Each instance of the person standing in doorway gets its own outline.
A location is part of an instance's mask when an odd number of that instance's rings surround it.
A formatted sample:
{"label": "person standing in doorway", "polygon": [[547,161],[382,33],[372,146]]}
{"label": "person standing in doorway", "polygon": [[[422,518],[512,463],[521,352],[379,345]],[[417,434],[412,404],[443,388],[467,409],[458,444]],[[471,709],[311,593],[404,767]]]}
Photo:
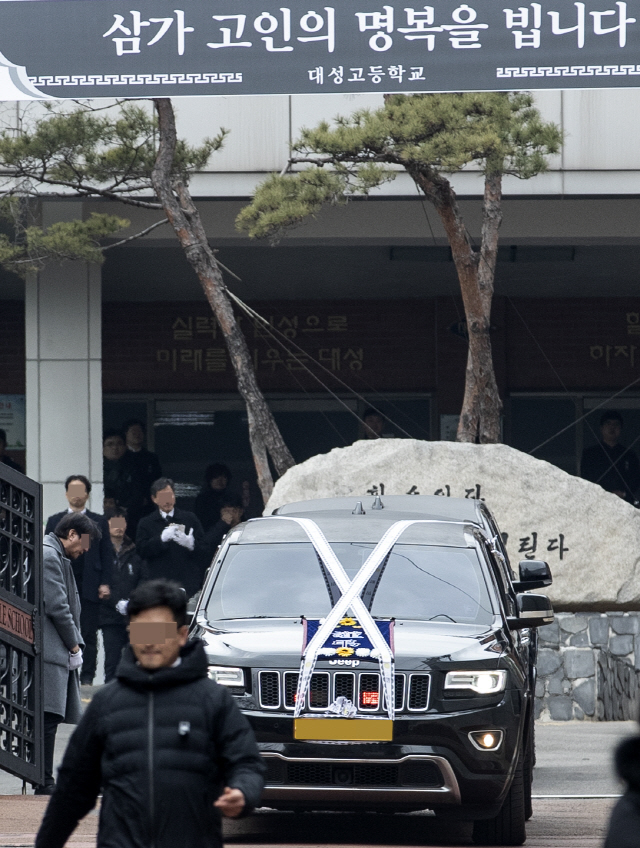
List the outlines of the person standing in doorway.
{"label": "person standing in doorway", "polygon": [[54,529],[45,536],[43,543],[43,594],[44,604],[43,637],[44,757],[45,782],[43,786],[36,787],[35,794],[51,795],[55,784],[53,765],[57,727],[62,722],[76,724],[81,718],[81,707],[78,674],[83,662],[81,626],[80,600],[71,563],[89,551],[92,543],[100,540],[100,530],[89,517],[76,511],[63,516]]}
{"label": "person standing in doorway", "polygon": [[135,537],[138,521],[145,515],[150,514],[153,510],[154,506],[150,498],[150,488],[153,482],[162,476],[161,464],[157,455],[145,448],[145,430],[143,422],[138,419],[130,419],[123,424],[123,429],[126,445],[126,452],[123,457],[124,464],[133,469],[136,480],[139,486],[139,498],[136,503],[130,502],[128,506],[128,530],[131,537]]}
{"label": "person standing in doorway", "polygon": [[623,425],[622,415],[617,410],[608,410],[603,413],[600,420],[600,429],[601,439],[598,444],[584,450],[581,463],[581,476],[599,485],[607,491],[615,494],[631,503],[635,500],[640,484],[640,463],[635,452],[620,443]]}
{"label": "person standing in doorway", "polygon": [[220,510],[224,500],[230,496],[229,486],[231,479],[231,471],[227,466],[221,463],[212,463],[205,469],[205,482],[196,499],[194,510],[202,525],[205,532],[220,520]]}
{"label": "person standing in doorway", "polygon": [[62,848],[78,823],[95,805],[100,791],[102,795],[97,841],[98,848],[142,848],[222,848],[221,816],[236,818],[249,813],[260,802],[265,768],[248,721],[239,710],[227,688],[208,679],[208,660],[201,639],[187,641],[186,598],[180,587],[167,580],[155,580],[140,585],[131,595],[128,613],[131,645],[126,647],[115,679],[95,694],[70,741],[59,771],[58,784],[50,801],[35,842],[35,848]]}
{"label": "person standing in doorway", "polygon": [[142,502],[143,496],[143,487],[139,476],[128,459],[124,436],[119,430],[107,430],[103,438],[103,476],[105,497],[113,499],[116,505],[128,508],[132,504],[138,504]]}
{"label": "person standing in doorway", "polygon": [[235,527],[244,520],[244,506],[242,497],[238,495],[228,495],[223,501],[220,510],[219,519],[204,535],[203,543],[204,557],[204,567],[205,571],[211,564],[217,550],[225,536]]}
{"label": "person standing in doorway", "polygon": [[100,538],[87,552],[80,555],[73,561],[73,570],[82,602],[81,619],[81,630],[85,645],[81,684],[91,685],[95,676],[97,663],[97,632],[99,628],[99,601],[103,598],[109,597],[112,565],[114,553],[110,538],[108,525],[104,516],[85,509],[92,488],[89,480],[83,475],[70,475],[65,482],[65,492],[69,506],[67,510],[50,516],[46,523],[45,534],[52,533],[65,515],[75,513],[85,515],[96,524],[100,532]]}
{"label": "person standing in doorway", "polygon": [[203,574],[202,559],[202,545],[203,531],[199,520],[194,514],[176,507],[174,482],[168,478],[160,478],[151,485],[151,497],[157,509],[139,522],[136,538],[136,545],[139,555],[146,561],[151,578],[164,578],[175,581],[184,588],[188,599],[202,587]]}
{"label": "person standing in doorway", "polygon": [[394,434],[386,431],[387,423],[386,418],[374,408],[372,407],[366,409],[362,417],[362,426],[361,424],[362,435],[357,439],[373,440],[383,438],[394,438]]}
{"label": "person standing in doorway", "polygon": [[124,646],[128,643],[127,622],[126,616],[128,599],[132,591],[141,583],[148,579],[147,568],[137,553],[135,545],[127,533],[127,514],[124,508],[116,508],[107,516],[111,542],[115,552],[110,596],[101,601],[99,622],[103,635],[105,658],[105,684],[113,680]]}

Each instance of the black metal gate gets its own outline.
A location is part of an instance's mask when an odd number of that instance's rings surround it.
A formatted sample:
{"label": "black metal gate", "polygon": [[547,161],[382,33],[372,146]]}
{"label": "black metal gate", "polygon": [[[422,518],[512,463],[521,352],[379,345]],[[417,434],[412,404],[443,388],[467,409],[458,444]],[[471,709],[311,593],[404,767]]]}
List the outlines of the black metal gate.
{"label": "black metal gate", "polygon": [[44,780],[42,671],[42,622],[43,602],[42,579],[42,508],[41,485],[0,463],[0,768],[34,784],[42,784]]}

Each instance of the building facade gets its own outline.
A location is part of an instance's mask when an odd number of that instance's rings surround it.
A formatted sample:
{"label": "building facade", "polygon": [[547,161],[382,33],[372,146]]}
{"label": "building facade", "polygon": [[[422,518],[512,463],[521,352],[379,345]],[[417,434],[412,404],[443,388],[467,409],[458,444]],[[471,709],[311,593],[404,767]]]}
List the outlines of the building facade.
{"label": "building facade", "polygon": [[[250,240],[235,228],[235,218],[264,176],[286,166],[289,145],[302,127],[362,108],[382,106],[382,95],[323,95],[190,99],[175,100],[179,134],[195,144],[224,126],[231,130],[223,150],[212,155],[208,172],[195,175],[191,187],[212,245],[235,276],[226,276],[227,286],[271,324],[282,343],[242,319],[256,370],[285,438],[298,462],[361,437],[358,419],[369,404],[385,411],[390,435],[429,439],[452,438],[462,398],[466,349],[464,317],[456,274],[438,216],[405,173],[367,198],[325,210],[275,246]],[[96,484],[93,507],[100,507],[102,431],[134,416],[146,421],[149,445],[159,453],[165,472],[182,484],[185,496],[194,492],[208,462],[226,462],[238,480],[254,480],[244,412],[224,344],[201,289],[168,225],[109,252],[102,268],[76,263],[53,266],[23,282],[5,273],[0,281],[0,419],[12,423],[11,452],[45,488],[45,514],[60,507],[60,484],[70,472],[86,474]],[[640,151],[638,144],[640,92],[630,90],[538,92],[535,99],[545,118],[562,126],[566,142],[546,173],[526,182],[507,177],[491,333],[495,365],[504,406],[503,431],[505,442],[577,474],[583,448],[595,442],[601,408],[618,408],[625,419],[624,443],[640,442]],[[109,210],[131,220],[131,234],[159,220],[158,212],[74,199],[50,199],[41,205],[44,224]],[[471,168],[453,179],[472,239],[480,239],[482,180]],[[12,415],[25,397],[25,424]]]}

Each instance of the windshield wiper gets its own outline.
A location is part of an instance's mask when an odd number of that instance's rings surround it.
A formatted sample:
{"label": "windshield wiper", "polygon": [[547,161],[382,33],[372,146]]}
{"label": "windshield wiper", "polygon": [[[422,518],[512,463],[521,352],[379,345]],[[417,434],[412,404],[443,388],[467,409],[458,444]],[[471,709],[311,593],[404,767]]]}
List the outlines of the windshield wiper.
{"label": "windshield wiper", "polygon": [[458,623],[457,621],[447,614],[441,613],[436,615],[426,620],[431,621],[435,620],[434,619],[442,617],[446,618],[453,623]]}

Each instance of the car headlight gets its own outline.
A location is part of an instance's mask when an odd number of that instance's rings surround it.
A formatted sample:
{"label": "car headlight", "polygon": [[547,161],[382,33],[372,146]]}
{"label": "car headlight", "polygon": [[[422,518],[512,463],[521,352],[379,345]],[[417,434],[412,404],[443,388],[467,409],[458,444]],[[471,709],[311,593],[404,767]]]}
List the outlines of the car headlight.
{"label": "car headlight", "polygon": [[222,685],[227,686],[244,688],[244,671],[242,668],[208,665],[208,674],[209,678]]}
{"label": "car headlight", "polygon": [[497,671],[460,671],[448,672],[445,679],[445,690],[470,690],[481,695],[492,695],[504,691],[506,684],[507,674],[505,670]]}

